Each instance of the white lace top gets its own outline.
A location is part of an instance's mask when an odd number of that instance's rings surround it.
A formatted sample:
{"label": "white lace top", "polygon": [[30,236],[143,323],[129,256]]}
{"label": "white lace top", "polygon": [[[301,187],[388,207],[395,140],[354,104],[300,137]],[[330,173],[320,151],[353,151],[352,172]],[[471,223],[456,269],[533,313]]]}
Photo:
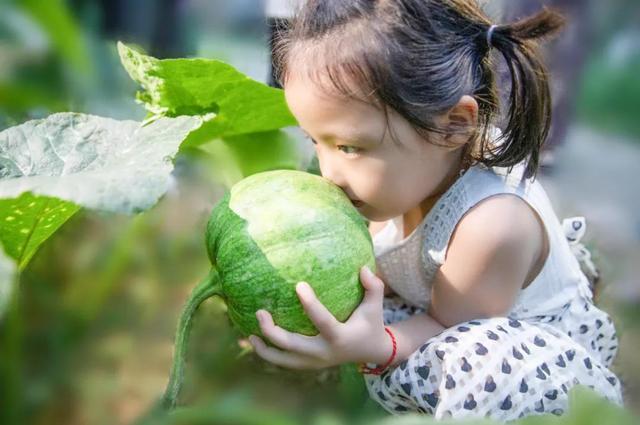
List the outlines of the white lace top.
{"label": "white lace top", "polygon": [[[431,284],[436,271],[443,264],[451,236],[458,222],[467,211],[484,199],[499,194],[514,194],[527,202],[540,217],[547,231],[549,243],[549,254],[539,275],[524,289],[520,291],[510,315],[521,318],[550,314],[580,294],[591,297],[588,280],[584,274],[568,240],[567,231],[581,231],[580,238],[584,231],[584,219],[575,218],[563,224],[571,228],[566,231],[559,221],[542,186],[535,180],[521,178],[525,167],[515,167],[510,174],[506,169],[495,168],[491,169],[478,165],[471,168],[453,184],[437,202],[416,229],[403,240],[402,216],[388,221],[385,227],[374,236],[373,240],[379,274],[390,287],[407,302],[418,307],[426,308],[431,298]],[[571,242],[577,245],[574,249],[584,249],[575,236]]]}

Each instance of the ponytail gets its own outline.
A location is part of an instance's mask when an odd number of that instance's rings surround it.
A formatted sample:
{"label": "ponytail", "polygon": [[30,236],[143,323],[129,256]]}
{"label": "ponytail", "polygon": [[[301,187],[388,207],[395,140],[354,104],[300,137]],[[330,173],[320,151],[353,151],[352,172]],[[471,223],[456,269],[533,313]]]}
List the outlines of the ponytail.
{"label": "ponytail", "polygon": [[539,162],[539,153],[548,135],[551,122],[551,100],[548,74],[540,56],[537,40],[555,33],[564,25],[564,18],[559,14],[546,8],[534,16],[506,25],[487,27],[487,42],[501,54],[505,61],[511,80],[508,108],[507,121],[502,133],[501,143],[491,147],[483,145],[481,149],[490,149],[489,158],[482,154],[485,165],[496,166],[513,166],[523,161],[527,161],[524,178],[535,177]]}

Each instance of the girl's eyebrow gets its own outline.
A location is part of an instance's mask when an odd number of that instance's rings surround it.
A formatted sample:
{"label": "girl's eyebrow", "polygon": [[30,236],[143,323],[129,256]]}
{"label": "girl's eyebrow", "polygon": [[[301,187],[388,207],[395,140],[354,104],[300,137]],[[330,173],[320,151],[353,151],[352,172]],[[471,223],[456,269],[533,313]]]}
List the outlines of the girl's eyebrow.
{"label": "girl's eyebrow", "polygon": [[[319,136],[323,140],[338,140],[350,143],[357,143],[361,144],[365,143],[370,140],[373,140],[370,135],[366,134],[360,135],[341,135],[327,134],[323,134]],[[301,128],[302,132],[309,138],[313,138],[307,131]]]}

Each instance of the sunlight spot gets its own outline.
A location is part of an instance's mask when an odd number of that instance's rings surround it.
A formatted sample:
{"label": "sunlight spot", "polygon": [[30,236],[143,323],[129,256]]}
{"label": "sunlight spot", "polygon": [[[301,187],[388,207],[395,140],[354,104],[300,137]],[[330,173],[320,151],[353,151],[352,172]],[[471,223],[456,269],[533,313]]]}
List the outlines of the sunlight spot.
{"label": "sunlight spot", "polygon": [[29,234],[30,230],[28,228],[24,228],[20,230],[20,233],[25,234]]}
{"label": "sunlight spot", "polygon": [[5,220],[9,222],[14,221],[15,219],[15,217],[11,216],[7,216]]}
{"label": "sunlight spot", "polygon": [[35,201],[31,202],[28,206],[30,208],[34,207],[36,204],[36,202]]}

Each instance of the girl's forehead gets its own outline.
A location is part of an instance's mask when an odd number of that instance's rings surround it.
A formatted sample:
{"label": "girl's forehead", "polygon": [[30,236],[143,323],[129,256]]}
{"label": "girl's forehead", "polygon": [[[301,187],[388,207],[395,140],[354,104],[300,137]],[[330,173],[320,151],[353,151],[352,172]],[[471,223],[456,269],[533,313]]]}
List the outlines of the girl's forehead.
{"label": "girl's forehead", "polygon": [[377,134],[384,129],[385,119],[384,113],[372,105],[361,100],[345,97],[327,90],[310,79],[297,79],[291,78],[284,87],[286,99],[290,109],[298,121],[303,130],[313,136],[327,140],[335,139],[348,140],[369,137],[373,134]]}
{"label": "girl's forehead", "polygon": [[284,86],[285,99],[294,114],[312,113],[319,118],[325,115],[342,116],[346,119],[366,116],[372,118],[385,113],[374,103],[373,99],[357,96],[347,96],[332,87],[330,82],[311,77],[300,73],[290,75]]}

